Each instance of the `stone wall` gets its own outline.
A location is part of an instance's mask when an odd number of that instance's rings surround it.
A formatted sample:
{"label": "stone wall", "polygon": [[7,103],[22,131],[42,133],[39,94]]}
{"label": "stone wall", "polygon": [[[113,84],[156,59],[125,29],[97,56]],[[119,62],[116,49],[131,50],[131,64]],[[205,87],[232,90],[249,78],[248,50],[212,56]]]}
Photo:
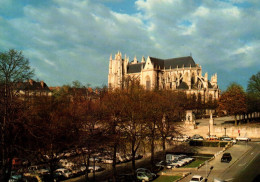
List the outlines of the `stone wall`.
{"label": "stone wall", "polygon": [[[204,121],[204,124],[194,125],[183,125],[183,133],[189,136],[191,136],[195,134],[198,134],[204,137],[208,136],[210,130],[210,135],[215,135],[218,137],[220,137],[226,134],[230,137],[234,137],[234,138],[239,136],[243,137],[256,138],[260,138],[260,124],[258,123],[255,124],[251,123],[235,126],[232,124],[225,124],[224,122],[215,124],[209,122],[210,118],[206,121]],[[260,114],[260,113],[254,113],[249,116],[249,118],[258,118],[259,120]],[[239,115],[238,119],[248,119],[240,116]]]}
{"label": "stone wall", "polygon": [[[240,136],[243,137],[256,138],[260,138],[260,126],[237,126],[211,126],[210,129],[210,133],[211,135],[215,135],[218,137],[225,135],[225,129],[223,128],[226,128],[226,135],[230,136],[228,137],[233,137],[235,138],[239,136],[239,130],[240,132]],[[189,136],[191,136],[195,134],[198,134],[204,137],[204,138],[208,135],[209,131],[209,126],[199,126],[195,129],[189,128],[188,127],[182,132]]]}

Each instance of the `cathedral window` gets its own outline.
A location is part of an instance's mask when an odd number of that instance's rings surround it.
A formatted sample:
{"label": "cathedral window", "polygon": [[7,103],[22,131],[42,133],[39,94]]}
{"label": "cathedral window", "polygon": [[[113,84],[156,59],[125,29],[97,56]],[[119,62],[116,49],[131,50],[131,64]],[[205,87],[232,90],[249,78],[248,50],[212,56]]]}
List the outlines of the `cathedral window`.
{"label": "cathedral window", "polygon": [[151,89],[151,83],[150,78],[147,74],[146,79],[146,89],[149,90]]}

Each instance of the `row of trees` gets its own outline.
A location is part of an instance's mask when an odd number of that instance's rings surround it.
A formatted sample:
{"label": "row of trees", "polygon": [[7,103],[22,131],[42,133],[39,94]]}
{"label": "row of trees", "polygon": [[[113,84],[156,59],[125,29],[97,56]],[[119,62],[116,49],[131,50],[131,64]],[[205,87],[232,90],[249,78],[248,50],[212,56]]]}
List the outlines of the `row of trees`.
{"label": "row of trees", "polygon": [[218,102],[218,108],[217,106],[218,111],[225,111],[229,114],[234,116],[236,126],[238,122],[237,119],[238,114],[239,115],[244,115],[244,119],[246,115],[247,117],[247,121],[248,123],[251,117],[252,119],[252,113],[260,111],[260,71],[256,74],[251,76],[251,77],[248,83],[247,89],[246,93],[244,90],[242,86],[236,83],[234,83],[230,84],[226,91],[223,92]]}
{"label": "row of trees", "polygon": [[[88,153],[82,153],[86,168],[89,164],[89,158],[98,151],[108,150],[112,151],[113,165],[113,175],[115,180],[116,172],[116,156],[118,151],[130,151],[132,158],[132,164],[133,174],[135,171],[135,157],[137,152],[142,146],[147,145],[151,153],[151,164],[154,164],[155,150],[155,142],[159,140],[164,155],[166,151],[166,137],[177,135],[181,132],[181,128],[177,124],[183,117],[187,109],[205,110],[206,108],[224,110],[231,114],[249,113],[255,111],[259,111],[259,87],[260,73],[253,76],[250,80],[247,94],[238,84],[232,84],[222,95],[218,103],[214,102],[202,103],[200,99],[196,99],[193,97],[187,97],[185,93],[164,90],[158,91],[147,91],[142,88],[136,80],[132,80],[127,89],[123,90],[116,90],[108,92],[106,88],[100,89],[98,97],[91,97],[83,91],[86,89],[78,82],[73,82],[72,86],[64,86],[51,97],[44,96],[27,99],[24,96],[18,95],[17,83],[24,82],[33,76],[33,72],[29,65],[29,61],[23,57],[22,53],[14,50],[6,52],[0,53],[0,120],[1,129],[0,132],[1,138],[0,165],[1,171],[0,176],[0,181],[8,181],[12,168],[12,158],[17,157],[27,159],[34,163],[41,161],[49,165],[51,174],[51,180],[53,180],[54,172],[56,166],[58,162],[58,155],[64,151],[70,149],[83,150]],[[86,173],[86,180],[88,180],[88,173]]]}
{"label": "row of trees", "polygon": [[138,150],[147,139],[151,150],[151,162],[154,163],[155,141],[160,137],[162,141],[162,147],[165,154],[165,148],[166,137],[176,133],[177,128],[174,122],[179,121],[187,106],[185,101],[187,98],[185,94],[165,91],[152,92],[146,91],[134,80],[131,85],[127,90],[117,90],[113,92],[109,92],[104,88],[100,93],[98,98],[92,99],[85,94],[82,90],[84,90],[78,82],[74,82],[73,86],[65,86],[52,97],[44,96],[40,96],[19,95],[18,84],[24,82],[33,76],[33,72],[30,68],[28,60],[23,57],[22,53],[11,49],[10,51],[1,54],[0,74],[1,82],[0,112],[1,130],[1,181],[8,181],[12,168],[12,159],[15,157],[26,159],[33,163],[44,162],[49,165],[52,181],[54,176],[54,171],[58,162],[58,155],[67,150],[75,149],[79,150],[84,148],[87,153],[82,153],[87,167],[89,164],[89,158],[99,150],[107,150],[112,151],[113,165],[113,173],[115,178],[116,172],[116,153],[121,150],[130,151],[132,158],[132,164],[133,172],[135,172],[135,157]]}

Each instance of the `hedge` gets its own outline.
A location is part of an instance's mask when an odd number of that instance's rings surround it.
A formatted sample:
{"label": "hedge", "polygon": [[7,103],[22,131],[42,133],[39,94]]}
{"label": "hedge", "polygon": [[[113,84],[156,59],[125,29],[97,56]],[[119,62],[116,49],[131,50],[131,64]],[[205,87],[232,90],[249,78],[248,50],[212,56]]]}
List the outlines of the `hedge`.
{"label": "hedge", "polygon": [[197,146],[212,147],[225,147],[228,143],[229,142],[215,141],[199,141],[191,140],[189,143],[190,146]]}

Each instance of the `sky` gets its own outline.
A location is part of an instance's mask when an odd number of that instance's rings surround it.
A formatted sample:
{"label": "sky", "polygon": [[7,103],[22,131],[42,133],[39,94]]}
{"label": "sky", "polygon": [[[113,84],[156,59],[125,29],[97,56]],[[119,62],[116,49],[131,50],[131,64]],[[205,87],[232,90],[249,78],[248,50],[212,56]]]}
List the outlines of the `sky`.
{"label": "sky", "polygon": [[71,83],[76,80],[85,85],[89,84],[93,87],[107,85],[108,66],[110,54],[114,55],[119,51],[133,60],[135,55],[140,62],[143,55],[164,59],[187,56],[191,55],[197,64],[201,65],[203,73],[208,72],[209,77],[217,72],[220,89],[225,90],[232,81],[240,84],[246,89],[249,78],[260,71],[260,0],[254,0],[122,0],[19,0],[0,0],[0,53],[12,49],[21,50],[26,58],[30,59],[30,65],[35,71],[35,79],[43,80],[49,86],[60,86]]}

